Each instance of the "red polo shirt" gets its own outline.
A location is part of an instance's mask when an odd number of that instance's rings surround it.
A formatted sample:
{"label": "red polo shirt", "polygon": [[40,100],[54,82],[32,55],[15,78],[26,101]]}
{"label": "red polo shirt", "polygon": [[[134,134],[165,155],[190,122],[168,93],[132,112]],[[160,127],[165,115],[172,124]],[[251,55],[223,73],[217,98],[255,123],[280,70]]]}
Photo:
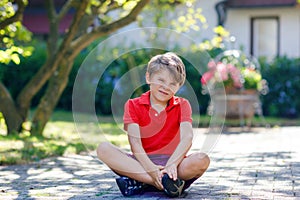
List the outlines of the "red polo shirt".
{"label": "red polo shirt", "polygon": [[191,107],[189,103],[186,99],[179,97],[172,97],[169,101],[168,105],[164,110],[159,113],[151,107],[150,100],[150,90],[137,98],[131,99],[128,100],[125,105],[124,114],[123,121],[124,119],[124,128],[127,132],[127,125],[131,123],[136,123],[140,126],[140,131],[141,139],[143,147],[147,154],[166,154],[171,155],[174,151],[178,145],[180,141],[180,122],[192,122],[192,114]]}

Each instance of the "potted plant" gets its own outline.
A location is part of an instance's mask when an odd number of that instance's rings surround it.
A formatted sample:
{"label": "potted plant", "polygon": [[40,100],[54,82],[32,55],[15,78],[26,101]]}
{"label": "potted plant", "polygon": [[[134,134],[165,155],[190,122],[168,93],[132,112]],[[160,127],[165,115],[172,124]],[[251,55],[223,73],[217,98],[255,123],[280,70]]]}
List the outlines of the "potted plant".
{"label": "potted plant", "polygon": [[209,114],[215,114],[228,117],[226,118],[252,118],[256,111],[261,113],[259,94],[266,94],[268,90],[267,81],[263,79],[259,69],[259,65],[254,58],[247,56],[242,52],[237,50],[227,50],[208,63],[208,70],[203,75],[201,79],[201,83],[205,93],[209,93],[211,95],[212,99],[208,109]]}

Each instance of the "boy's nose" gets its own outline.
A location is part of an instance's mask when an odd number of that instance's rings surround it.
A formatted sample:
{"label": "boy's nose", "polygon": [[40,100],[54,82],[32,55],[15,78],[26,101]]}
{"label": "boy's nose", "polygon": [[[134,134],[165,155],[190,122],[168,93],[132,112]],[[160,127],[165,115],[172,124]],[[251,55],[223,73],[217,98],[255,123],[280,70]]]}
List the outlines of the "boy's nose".
{"label": "boy's nose", "polygon": [[163,89],[167,90],[171,90],[171,89],[168,85],[164,84],[162,85]]}
{"label": "boy's nose", "polygon": [[175,93],[173,88],[171,87],[173,86],[163,85],[163,89],[169,92]]}

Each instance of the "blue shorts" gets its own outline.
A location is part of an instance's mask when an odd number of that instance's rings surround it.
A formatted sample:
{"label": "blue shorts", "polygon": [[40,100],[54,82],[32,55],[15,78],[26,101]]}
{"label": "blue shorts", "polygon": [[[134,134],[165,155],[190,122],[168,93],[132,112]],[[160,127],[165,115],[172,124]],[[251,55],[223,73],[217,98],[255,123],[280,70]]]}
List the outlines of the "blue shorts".
{"label": "blue shorts", "polygon": [[[153,163],[157,165],[165,166],[168,161],[170,157],[170,155],[148,155],[148,156]],[[193,179],[185,180],[184,190],[190,187],[192,183],[198,179],[199,178],[191,178]],[[130,154],[127,154],[128,156],[133,158],[136,159],[134,155]]]}

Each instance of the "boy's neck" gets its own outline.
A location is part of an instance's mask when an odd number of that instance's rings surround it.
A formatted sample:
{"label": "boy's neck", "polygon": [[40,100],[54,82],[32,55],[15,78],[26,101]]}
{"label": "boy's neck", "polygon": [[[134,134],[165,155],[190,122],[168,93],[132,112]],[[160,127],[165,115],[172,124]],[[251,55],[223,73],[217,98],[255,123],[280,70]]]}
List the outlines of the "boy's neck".
{"label": "boy's neck", "polygon": [[161,103],[157,103],[153,102],[152,98],[151,97],[151,93],[150,96],[150,103],[151,107],[157,111],[159,113],[165,109],[167,107],[168,103],[169,102]]}

